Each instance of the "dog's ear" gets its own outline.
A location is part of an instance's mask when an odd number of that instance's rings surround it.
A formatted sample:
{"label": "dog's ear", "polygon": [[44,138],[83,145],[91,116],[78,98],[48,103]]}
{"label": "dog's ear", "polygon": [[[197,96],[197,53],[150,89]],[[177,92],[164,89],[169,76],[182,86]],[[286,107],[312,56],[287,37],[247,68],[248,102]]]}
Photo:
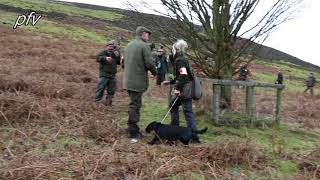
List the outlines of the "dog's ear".
{"label": "dog's ear", "polygon": [[149,132],[150,134],[152,125],[150,122],[149,126],[148,124],[145,130],[148,134]]}
{"label": "dog's ear", "polygon": [[153,130],[155,129],[156,125],[156,123],[158,122],[154,121],[150,123],[149,123],[146,128],[145,130],[148,134],[149,133]]}
{"label": "dog's ear", "polygon": [[158,129],[158,128],[161,123],[157,122],[158,121],[154,121],[150,124],[152,129],[153,130]]}
{"label": "dog's ear", "polygon": [[162,124],[158,122],[155,122],[155,127],[158,129]]}

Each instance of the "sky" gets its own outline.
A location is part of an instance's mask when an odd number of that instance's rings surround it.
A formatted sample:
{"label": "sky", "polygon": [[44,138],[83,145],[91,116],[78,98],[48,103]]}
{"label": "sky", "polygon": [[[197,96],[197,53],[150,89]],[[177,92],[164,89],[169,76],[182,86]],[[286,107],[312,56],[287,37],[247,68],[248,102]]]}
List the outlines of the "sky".
{"label": "sky", "polygon": [[[271,47],[289,54],[310,63],[320,66],[320,59],[318,59],[320,48],[319,44],[320,42],[320,20],[316,19],[320,16],[320,0],[304,0],[304,6],[299,14],[297,14],[295,18],[279,26],[262,44]],[[62,0],[60,1],[77,2],[82,3],[99,5],[108,7],[112,7],[126,9],[130,7],[126,4],[128,0],[67,0]],[[161,0],[143,0],[154,7],[161,7]],[[152,11],[146,8],[141,8],[140,11],[148,13],[152,13]],[[130,0],[131,3],[135,1],[134,0]],[[263,0],[266,2],[271,0]],[[138,0],[136,2],[140,2]]]}

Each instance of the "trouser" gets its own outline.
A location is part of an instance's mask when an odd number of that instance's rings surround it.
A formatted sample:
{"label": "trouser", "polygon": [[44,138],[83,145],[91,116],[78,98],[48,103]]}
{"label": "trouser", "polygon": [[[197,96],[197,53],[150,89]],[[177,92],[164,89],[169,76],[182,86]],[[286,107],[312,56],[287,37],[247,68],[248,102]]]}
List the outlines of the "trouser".
{"label": "trouser", "polygon": [[157,85],[161,85],[161,84],[165,79],[165,74],[163,73],[157,73],[157,75],[156,79],[157,77],[156,82]]}
{"label": "trouser", "polygon": [[[195,118],[192,109],[192,99],[182,99],[179,97],[180,98],[176,101],[171,110],[171,125],[174,125],[179,126],[179,106],[182,105],[183,109],[183,111],[187,125],[192,131],[197,130],[196,124],[195,122]],[[173,99],[172,104],[174,101]]]}
{"label": "trouser", "polygon": [[305,90],[304,92],[307,92],[309,89],[312,96],[313,94],[313,86],[308,86]]}
{"label": "trouser", "polygon": [[139,128],[138,123],[140,119],[140,111],[142,104],[142,98],[143,92],[137,92],[128,90],[128,92],[130,99],[129,109],[128,116],[129,114],[127,125],[128,125],[128,129],[127,129],[130,135],[133,136],[137,135],[139,132]]}
{"label": "trouser", "polygon": [[111,101],[115,93],[116,84],[116,80],[115,77],[100,77],[99,80],[96,92],[96,96],[95,99],[96,101],[100,101],[102,99],[105,89],[107,89],[107,95],[106,99],[110,101]]}

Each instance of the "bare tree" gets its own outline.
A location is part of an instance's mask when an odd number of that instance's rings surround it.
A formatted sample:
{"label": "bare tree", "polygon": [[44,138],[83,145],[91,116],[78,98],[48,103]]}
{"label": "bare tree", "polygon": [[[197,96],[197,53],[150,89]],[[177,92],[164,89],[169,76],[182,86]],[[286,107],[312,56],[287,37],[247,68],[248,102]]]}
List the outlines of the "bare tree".
{"label": "bare tree", "polygon": [[[280,25],[286,22],[294,17],[301,7],[303,0],[270,0],[263,2],[259,0],[167,0],[161,0],[162,4],[165,8],[166,12],[160,11],[154,8],[154,11],[164,16],[171,18],[176,25],[176,31],[185,39],[189,42],[192,48],[193,52],[189,54],[197,66],[202,69],[207,76],[211,78],[227,79],[231,79],[233,74],[235,74],[241,58],[239,58],[248,48],[254,42],[261,43]],[[224,88],[223,95],[228,103],[231,104],[231,88]],[[150,4],[143,2],[146,7],[153,8]]]}

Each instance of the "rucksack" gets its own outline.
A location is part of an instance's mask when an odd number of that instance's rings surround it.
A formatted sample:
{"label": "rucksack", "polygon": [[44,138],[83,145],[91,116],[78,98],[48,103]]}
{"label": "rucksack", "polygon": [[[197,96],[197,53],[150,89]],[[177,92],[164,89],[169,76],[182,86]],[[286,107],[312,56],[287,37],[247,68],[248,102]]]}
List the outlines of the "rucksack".
{"label": "rucksack", "polygon": [[202,83],[201,81],[193,71],[193,69],[191,74],[192,76],[193,81],[192,79],[192,86],[191,91],[192,89],[191,93],[192,91],[192,98],[193,100],[197,100],[201,99],[202,95]]}

